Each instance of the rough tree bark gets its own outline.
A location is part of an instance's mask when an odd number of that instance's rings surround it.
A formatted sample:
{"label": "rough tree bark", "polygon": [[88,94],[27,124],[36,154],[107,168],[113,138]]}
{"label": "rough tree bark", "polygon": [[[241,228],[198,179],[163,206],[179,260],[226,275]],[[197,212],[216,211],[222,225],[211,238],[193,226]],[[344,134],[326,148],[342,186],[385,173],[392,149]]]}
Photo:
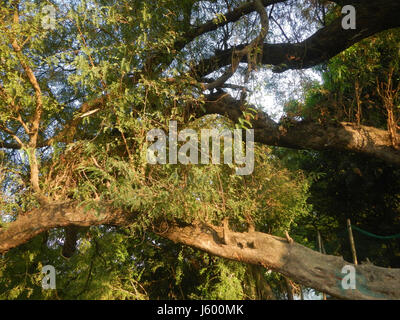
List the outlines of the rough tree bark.
{"label": "rough tree bark", "polygon": [[[254,120],[250,121],[255,132],[255,141],[264,144],[299,149],[326,150],[347,151],[364,154],[379,159],[396,166],[400,166],[400,150],[393,147],[392,139],[389,132],[386,130],[346,122],[321,124],[309,121],[301,121],[289,120],[280,124],[272,120],[266,113],[259,111],[256,115]],[[199,115],[205,114],[219,114],[227,117],[236,123],[246,109],[240,101],[236,100],[226,93],[209,95],[204,106],[205,112],[202,110],[197,110]],[[400,141],[399,134],[396,141]]]}
{"label": "rough tree bark", "polygon": [[[367,265],[354,266],[356,270],[356,290],[344,290],[340,282],[345,275],[340,272],[345,265],[352,265],[341,257],[324,255],[296,243],[288,243],[286,239],[254,231],[241,233],[230,231],[222,238],[223,228],[202,223],[186,224],[170,223],[162,222],[154,229],[155,233],[169,240],[191,246],[218,256],[233,260],[261,266],[279,272],[300,284],[304,285],[343,299],[400,299],[400,269],[390,269]],[[38,234],[57,227],[104,225],[125,226],[131,222],[132,214],[128,215],[119,210],[113,210],[106,204],[102,204],[102,213],[98,214],[93,210],[88,211],[73,202],[64,202],[45,206],[21,216],[4,230],[0,231],[0,253],[4,253],[13,248],[27,242]]]}

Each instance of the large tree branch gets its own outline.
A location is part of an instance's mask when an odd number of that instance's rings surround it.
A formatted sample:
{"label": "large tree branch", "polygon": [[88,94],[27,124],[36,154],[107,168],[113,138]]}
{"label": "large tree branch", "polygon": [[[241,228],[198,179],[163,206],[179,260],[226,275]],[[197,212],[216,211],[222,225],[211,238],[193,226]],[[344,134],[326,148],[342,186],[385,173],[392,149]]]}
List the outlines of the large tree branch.
{"label": "large tree branch", "polygon": [[105,204],[102,204],[103,209],[99,214],[94,210],[87,210],[82,206],[78,206],[76,202],[60,202],[56,203],[46,204],[37,209],[31,211],[21,215],[13,222],[8,225],[4,229],[0,229],[0,253],[3,253],[28,241],[37,235],[54,228],[60,227],[77,226],[87,227],[104,224],[115,225],[126,225],[130,220],[125,216],[121,214],[120,210],[116,210],[111,208]]}
{"label": "large tree branch", "polygon": [[[182,40],[176,43],[176,48],[180,49],[187,44],[199,36],[209,32],[214,31],[223,26],[237,21],[247,14],[257,11],[257,5],[256,1],[249,1],[244,3],[236,8],[224,14],[224,19],[214,19],[210,20],[199,26],[192,28],[185,33]],[[262,0],[261,3],[264,7],[278,3],[285,2],[288,0]]]}
{"label": "large tree branch", "polygon": [[[259,111],[252,123],[255,134],[255,141],[263,144],[297,149],[328,150],[350,151],[363,154],[380,159],[388,163],[400,166],[400,150],[396,150],[393,146],[391,137],[388,131],[372,127],[364,126],[346,122],[320,124],[308,121],[297,121],[291,120],[281,123],[273,122],[266,113]],[[242,117],[245,109],[240,101],[233,98],[225,92],[224,94],[215,94],[207,96],[206,102],[204,106],[207,114],[218,114],[226,116],[236,123],[240,117]],[[203,111],[199,111],[198,115],[204,114]],[[400,137],[396,140],[399,141]]]}
{"label": "large tree branch", "polygon": [[[37,194],[40,201],[45,201],[45,197],[41,193],[39,178],[39,164],[36,155],[36,150],[40,124],[43,107],[42,93],[37,79],[32,69],[25,60],[26,58],[22,52],[22,47],[18,43],[17,39],[16,37],[12,39],[12,46],[27,77],[35,93],[36,107],[32,119],[30,119],[31,127],[28,133],[30,138],[27,147],[27,152],[29,157],[30,169],[30,178],[32,187],[36,194]],[[19,18],[18,7],[14,12],[13,29],[19,25]]]}
{"label": "large tree branch", "polygon": [[[291,69],[305,69],[323,63],[361,40],[379,32],[400,26],[400,19],[398,19],[398,12],[400,12],[400,2],[389,0],[374,0],[376,1],[352,2],[356,8],[357,18],[357,29],[344,30],[342,27],[342,17],[337,19],[327,26],[319,30],[314,34],[305,40],[299,43],[264,44],[263,49],[262,63],[266,65],[271,65],[275,66],[274,71],[281,72]],[[197,77],[201,78],[223,67],[231,64],[231,59],[233,51],[242,49],[246,45],[244,44],[235,48],[220,51],[212,57],[203,60],[192,70]],[[247,62],[246,57],[243,57],[242,62]]]}
{"label": "large tree branch", "polygon": [[[400,150],[393,147],[392,139],[388,131],[372,127],[364,126],[346,122],[320,124],[308,121],[288,121],[285,123],[278,123],[273,121],[266,113],[259,111],[252,123],[255,134],[255,141],[263,144],[298,149],[309,149],[321,151],[325,150],[348,151],[367,155],[384,161],[390,164],[400,166]],[[205,112],[201,109],[194,110],[198,117],[206,114],[219,114],[227,117],[236,123],[243,114],[244,108],[240,100],[236,100],[227,93],[207,95],[205,105],[204,103]],[[41,144],[40,147],[51,145],[54,141],[71,142],[77,126],[82,119],[77,117],[59,133],[53,138]],[[81,111],[91,110],[95,107],[102,108],[106,97],[103,97],[87,103]],[[0,141],[0,148],[4,148],[19,149],[19,145]],[[400,136],[398,136],[396,141],[400,141]]]}
{"label": "large tree branch", "polygon": [[[400,269],[389,269],[368,265],[355,266],[345,261],[341,257],[325,255],[296,243],[288,243],[286,239],[259,232],[249,232],[241,233],[229,231],[229,240],[226,245],[218,236],[222,232],[221,228],[202,224],[198,225],[181,226],[168,224],[160,235],[176,242],[185,244],[224,258],[262,266],[286,275],[295,281],[304,285],[343,299],[400,299],[400,289],[398,285],[400,279]],[[344,265],[352,265],[356,270],[356,290],[344,290],[342,286],[342,280],[345,275],[341,273]]]}
{"label": "large tree branch", "polygon": [[[261,29],[259,35],[248,45],[239,51],[238,52],[234,52],[234,56],[232,58],[232,63],[231,67],[226,70],[224,74],[216,80],[211,83],[204,85],[204,89],[208,89],[209,90],[222,87],[225,83],[236,71],[242,58],[247,55],[249,61],[254,54],[253,63],[256,64],[258,58],[260,54],[255,51],[262,49],[264,40],[268,33],[269,27],[269,19],[267,14],[264,8],[261,0],[255,0],[254,4],[260,17],[261,25]],[[247,77],[252,67],[252,63],[248,63],[248,70]]]}
{"label": "large tree branch", "polygon": [[[198,26],[192,26],[185,32],[182,35],[174,44],[174,48],[177,52],[181,50],[187,45],[198,37],[210,32],[214,31],[230,23],[236,22],[248,14],[258,10],[258,2],[265,7],[274,4],[289,1],[287,0],[259,0],[255,1],[248,1],[229,11],[224,14],[222,19],[218,17],[209,20]],[[168,65],[172,62],[173,58],[167,59],[167,63],[165,63],[165,52],[157,52],[147,61],[145,70],[155,69],[163,60],[163,65]],[[139,75],[137,73],[134,79],[138,79]]]}
{"label": "large tree branch", "polygon": [[[164,222],[154,229],[155,233],[167,239],[180,243],[191,246],[218,256],[255,265],[260,265],[286,275],[297,282],[343,299],[400,299],[400,269],[389,269],[368,265],[354,266],[356,270],[356,290],[343,290],[341,281],[344,276],[341,272],[343,267],[351,264],[346,262],[340,257],[324,255],[295,243],[288,243],[286,239],[254,231],[242,233],[235,232],[211,225],[202,224],[182,225]],[[124,227],[131,223],[132,215],[128,215],[105,204],[99,214],[92,210],[86,211],[72,202],[65,202],[44,206],[20,217],[0,232],[0,253],[4,253],[14,247],[21,245],[39,234],[53,228],[75,226],[112,225]]]}

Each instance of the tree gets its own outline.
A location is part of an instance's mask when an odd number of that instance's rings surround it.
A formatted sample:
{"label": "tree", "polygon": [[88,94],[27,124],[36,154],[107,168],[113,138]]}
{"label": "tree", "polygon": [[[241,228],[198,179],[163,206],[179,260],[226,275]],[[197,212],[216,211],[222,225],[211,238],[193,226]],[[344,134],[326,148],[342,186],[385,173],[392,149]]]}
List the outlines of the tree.
{"label": "tree", "polygon": [[[202,250],[217,256],[256,265],[279,272],[297,282],[340,298],[400,298],[400,270],[361,265],[356,268],[360,285],[356,290],[344,291],[338,278],[345,263],[341,257],[323,255],[297,243],[267,233],[283,234],[311,212],[306,202],[308,182],[300,173],[286,170],[265,145],[303,149],[352,151],[397,167],[400,163],[395,104],[398,96],[388,96],[394,82],[380,87],[380,95],[384,100],[390,126],[384,129],[379,122],[364,124],[349,121],[319,122],[315,119],[284,119],[278,124],[267,113],[247,103],[247,85],[256,71],[269,66],[277,73],[292,69],[304,69],[323,63],[362,40],[379,32],[400,26],[396,15],[400,4],[395,0],[348,1],[357,11],[357,29],[343,30],[340,11],[343,1],[297,1],[283,0],[229,1],[160,1],[153,3],[137,0],[80,2],[58,7],[56,24],[48,26],[49,14],[40,3],[25,1],[5,1],[1,7],[0,78],[0,137],[2,172],[1,214],[7,221],[0,232],[0,252],[5,253],[1,272],[10,276],[10,268],[26,258],[37,266],[41,259],[61,262],[54,252],[63,236],[63,256],[72,259],[79,270],[89,264],[88,273],[79,272],[76,281],[88,289],[92,273],[109,274],[96,284],[119,288],[120,297],[130,297],[129,292],[135,291],[134,298],[146,296],[146,290],[125,280],[142,277],[149,282],[149,272],[138,264],[132,270],[131,259],[147,259],[152,245],[166,252],[181,250],[173,272],[180,287],[185,278],[180,276],[190,260],[200,268],[205,263],[199,251],[187,252],[188,248],[175,246],[159,237]],[[255,130],[256,164],[254,176],[236,177],[233,166],[148,165],[145,155],[146,133],[153,128],[167,128],[170,120],[177,120],[180,128],[189,128],[250,126]],[[207,276],[218,273],[223,282],[225,269],[234,268],[238,281],[244,280],[243,268],[225,263],[207,270]],[[39,293],[22,290],[18,281],[2,280],[5,287],[12,288],[6,297],[31,296]],[[135,239],[140,232],[148,243],[145,255],[125,242],[125,236]],[[288,21],[284,14],[289,10],[302,12],[301,22]],[[115,251],[119,253],[118,273],[107,261]],[[283,20],[299,28],[288,35],[279,22]],[[291,39],[298,32],[307,34],[316,30],[312,35],[303,40]],[[287,43],[277,43],[274,34],[279,29]],[[92,297],[85,290],[75,289],[74,295]],[[221,297],[220,291],[206,288],[211,297]],[[227,83],[242,78],[241,84]],[[72,275],[67,285],[75,286]],[[101,268],[94,260],[104,261]],[[236,98],[231,93],[240,90]]]}

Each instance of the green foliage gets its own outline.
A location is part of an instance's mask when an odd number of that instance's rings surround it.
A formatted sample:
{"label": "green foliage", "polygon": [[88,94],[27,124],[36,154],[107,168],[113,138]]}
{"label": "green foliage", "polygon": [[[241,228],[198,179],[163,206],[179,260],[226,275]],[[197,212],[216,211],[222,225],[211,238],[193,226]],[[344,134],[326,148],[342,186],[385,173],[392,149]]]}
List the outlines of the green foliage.
{"label": "green foliage", "polygon": [[387,85],[389,78],[392,82],[393,90],[394,117],[399,120],[400,116],[398,107],[400,103],[397,89],[400,79],[400,55],[399,46],[400,34],[398,30],[390,30],[361,41],[330,60],[326,66],[320,67],[323,83],[314,82],[308,83],[305,87],[306,92],[304,102],[292,101],[285,106],[285,110],[289,115],[320,122],[338,122],[342,121],[353,122],[380,128],[387,128],[387,106],[376,88],[383,84]]}
{"label": "green foliage", "polygon": [[[309,204],[311,204],[313,213],[300,222],[302,226],[301,230],[294,230],[305,239],[315,239],[314,248],[318,250],[315,232],[320,231],[328,254],[343,255],[348,262],[352,259],[346,228],[346,219],[350,218],[353,224],[378,235],[390,235],[398,233],[399,223],[399,170],[380,161],[364,156],[342,152],[293,151],[278,149],[273,153],[279,156],[289,168],[303,170],[311,178]],[[400,83],[400,64],[399,46],[400,34],[398,30],[390,30],[360,42],[330,60],[326,66],[320,67],[323,83],[310,83],[306,89],[304,101],[292,101],[285,106],[288,115],[322,123],[329,121],[338,122],[347,121],[384,129],[388,129],[388,111],[392,106],[396,126],[400,118],[398,87]],[[355,241],[359,262],[368,259],[377,265],[394,267],[399,265],[399,243],[394,240],[379,240],[355,233]],[[391,98],[391,107],[381,96],[377,88],[383,86],[384,91],[390,79],[392,83]]]}
{"label": "green foliage", "polygon": [[[262,271],[258,282],[253,281],[246,265],[221,259],[162,239],[151,233],[152,227],[164,220],[186,222],[197,220],[218,224],[227,217],[233,230],[244,231],[252,224],[257,230],[281,235],[296,225],[297,221],[309,214],[310,206],[306,203],[309,184],[301,172],[286,170],[267,147],[256,146],[254,174],[247,176],[237,176],[233,165],[149,165],[146,160],[146,135],[149,130],[159,128],[167,132],[169,120],[177,120],[180,128],[235,128],[221,117],[205,117],[195,121],[194,115],[203,103],[202,91],[194,75],[188,74],[188,58],[205,50],[203,39],[178,53],[176,47],[191,23],[208,20],[203,7],[193,0],[176,1],[168,0],[153,2],[139,0],[105,1],[74,1],[57,8],[57,22],[54,29],[46,30],[42,25],[44,1],[20,1],[19,22],[13,20],[14,7],[10,1],[0,7],[0,127],[7,127],[9,131],[0,130],[0,142],[16,143],[13,133],[26,145],[31,136],[28,128],[37,111],[37,92],[25,74],[24,65],[33,70],[41,90],[42,105],[38,144],[46,146],[36,151],[40,169],[40,187],[45,195],[54,201],[75,200],[87,209],[93,208],[101,215],[103,201],[132,214],[132,225],[122,228],[101,226],[79,229],[76,254],[67,260],[60,253],[66,234],[62,229],[48,231],[0,257],[0,299],[258,299],[258,289],[268,277]],[[31,189],[30,168],[33,160],[26,150],[7,150],[0,153],[0,214],[4,228],[21,214],[39,205]],[[41,290],[42,266],[52,264],[57,271],[57,290]],[[244,113],[239,123],[239,128],[249,128],[254,111]],[[23,49],[17,53],[10,44],[15,39]],[[72,124],[78,123],[71,132],[62,131]],[[217,13],[217,22],[226,19],[221,13]],[[239,24],[248,30],[248,20]],[[222,3],[213,2],[223,12]]]}

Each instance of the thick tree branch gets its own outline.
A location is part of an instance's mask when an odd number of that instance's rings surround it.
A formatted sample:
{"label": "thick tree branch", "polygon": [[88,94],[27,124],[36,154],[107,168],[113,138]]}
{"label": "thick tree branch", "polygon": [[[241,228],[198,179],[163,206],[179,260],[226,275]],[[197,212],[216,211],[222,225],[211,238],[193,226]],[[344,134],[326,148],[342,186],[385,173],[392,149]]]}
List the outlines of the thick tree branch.
{"label": "thick tree branch", "polygon": [[[16,36],[12,39],[12,46],[25,73],[35,93],[36,105],[34,115],[30,121],[31,127],[28,133],[30,138],[27,147],[27,152],[29,157],[30,169],[30,179],[32,187],[40,202],[46,201],[46,200],[41,191],[39,181],[39,164],[36,155],[36,150],[41,117],[43,110],[42,92],[37,79],[32,69],[25,60],[26,60],[22,52],[22,47],[19,45]],[[19,18],[18,9],[16,9],[14,13],[14,23],[13,28],[19,25]]]}
{"label": "thick tree branch", "polygon": [[[240,233],[228,230],[225,234],[225,241],[221,237],[224,228],[203,224],[181,225],[170,223],[162,223],[153,231],[159,235],[170,240],[197,248],[215,255],[229,259],[265,267],[281,273],[297,282],[343,299],[400,299],[400,269],[389,269],[368,265],[354,266],[356,270],[356,290],[343,290],[341,281],[344,276],[341,272],[343,267],[351,264],[346,262],[340,257],[324,255],[296,243],[288,243],[286,239],[255,231]],[[37,235],[52,228],[76,226],[106,225],[127,226],[131,223],[129,216],[118,210],[113,210],[106,204],[102,206],[103,210],[98,214],[92,210],[86,211],[81,207],[77,207],[75,202],[65,202],[45,206],[20,217],[14,222],[8,225],[5,230],[0,230],[0,254],[5,252],[28,241]]]}
{"label": "thick tree branch", "polygon": [[[191,225],[183,227],[170,224],[164,227],[165,231],[158,233],[162,236],[176,242],[185,244],[224,258],[259,265],[274,270],[287,276],[297,282],[339,298],[348,299],[400,299],[400,289],[398,285],[400,279],[400,269],[389,269],[368,265],[355,266],[347,262],[341,257],[324,255],[296,243],[289,244],[285,239],[254,231],[246,233],[229,232],[229,243],[225,245],[217,235],[223,231],[214,226],[198,225]],[[343,290],[341,281],[345,274],[340,273],[345,265],[352,265],[356,270],[356,290]]]}
{"label": "thick tree branch", "polygon": [[86,227],[104,224],[113,225],[124,225],[129,223],[129,219],[125,216],[121,214],[120,210],[111,209],[106,204],[102,204],[103,210],[100,214],[93,210],[85,210],[84,206],[80,207],[74,202],[61,202],[57,203],[47,204],[38,209],[35,209],[19,216],[16,221],[11,223],[4,229],[0,229],[0,253],[3,253],[28,241],[38,235],[53,228],[75,226],[81,226]]}
{"label": "thick tree branch", "polygon": [[[313,35],[302,42],[298,43],[264,44],[263,51],[262,64],[275,66],[274,71],[281,72],[291,69],[305,69],[323,63],[361,40],[379,32],[400,26],[400,19],[398,19],[398,12],[400,12],[400,2],[389,0],[377,0],[352,3],[355,5],[357,14],[357,29],[344,30],[342,27],[342,17],[336,20],[329,25],[319,30]],[[209,58],[202,60],[197,66],[193,68],[193,72],[197,77],[201,78],[225,66],[230,65],[233,50],[239,50],[247,45],[244,44],[235,48],[220,51],[215,55]],[[247,62],[246,57],[243,57],[242,62]]]}
{"label": "thick tree branch", "polygon": [[248,68],[247,77],[252,69],[252,64],[256,64],[258,63],[257,59],[260,55],[260,53],[256,52],[259,48],[262,52],[263,42],[268,33],[269,27],[269,21],[268,16],[264,8],[261,0],[255,0],[254,4],[260,17],[261,25],[261,29],[259,35],[248,45],[242,49],[238,51],[234,51],[232,58],[231,67],[228,68],[223,75],[213,82],[208,84],[204,85],[204,89],[210,90],[216,88],[222,87],[225,83],[236,71],[238,67],[240,62],[244,56],[247,56],[247,60],[253,60],[253,63],[248,63]]}
{"label": "thick tree branch", "polygon": [[[178,50],[182,49],[184,46],[192,41],[196,38],[204,34],[209,32],[214,31],[223,26],[237,21],[247,14],[257,11],[257,6],[256,1],[248,1],[239,6],[231,11],[224,14],[224,19],[213,19],[206,22],[200,26],[194,27],[189,30],[183,35],[183,39],[175,44],[175,48]],[[285,2],[288,0],[263,0],[259,2],[261,2],[264,7],[278,3]]]}
{"label": "thick tree branch", "polygon": [[[222,27],[230,23],[233,23],[239,20],[244,16],[248,14],[259,10],[259,3],[264,7],[274,4],[289,1],[287,0],[258,0],[256,1],[248,1],[235,8],[232,10],[225,13],[222,19],[216,18],[209,20],[198,26],[190,27],[174,44],[174,49],[178,51],[182,50],[187,45],[198,37]],[[163,61],[163,65],[169,65],[173,59],[167,59],[167,63],[165,63],[165,52],[159,52],[154,54],[146,63],[145,71],[156,68]],[[135,74],[135,79],[139,79],[139,74]]]}
{"label": "thick tree branch", "polygon": [[[278,123],[269,118],[267,114],[260,111],[252,122],[253,128],[255,131],[255,141],[263,144],[298,149],[309,149],[321,151],[325,150],[348,151],[367,155],[384,161],[392,165],[400,166],[400,151],[393,147],[392,139],[388,131],[372,127],[364,126],[346,122],[320,124],[308,121],[289,121],[285,123]],[[236,123],[241,116],[244,109],[242,102],[233,98],[227,93],[210,95],[206,97],[206,102],[204,105],[205,113],[200,109],[194,111],[199,116],[206,114],[218,114],[226,116]],[[53,138],[40,145],[47,146],[56,141],[71,142],[77,126],[82,119],[77,117],[58,134]],[[102,108],[107,97],[103,97],[87,103],[80,111],[93,110],[94,107]],[[0,148],[20,149],[19,145],[0,141]],[[400,142],[400,135],[396,140]]]}
{"label": "thick tree branch", "polygon": [[[391,136],[388,131],[372,127],[364,126],[346,122],[320,124],[308,121],[299,121],[289,120],[283,123],[277,123],[270,119],[266,113],[259,111],[252,123],[255,134],[255,141],[263,144],[297,149],[330,150],[349,151],[363,154],[380,159],[388,163],[400,166],[400,151],[393,147]],[[243,114],[244,107],[240,101],[236,100],[226,93],[222,94],[215,94],[207,96],[207,101],[204,106],[207,114],[218,114],[226,116],[236,123]],[[204,114],[200,110],[198,115]]]}

